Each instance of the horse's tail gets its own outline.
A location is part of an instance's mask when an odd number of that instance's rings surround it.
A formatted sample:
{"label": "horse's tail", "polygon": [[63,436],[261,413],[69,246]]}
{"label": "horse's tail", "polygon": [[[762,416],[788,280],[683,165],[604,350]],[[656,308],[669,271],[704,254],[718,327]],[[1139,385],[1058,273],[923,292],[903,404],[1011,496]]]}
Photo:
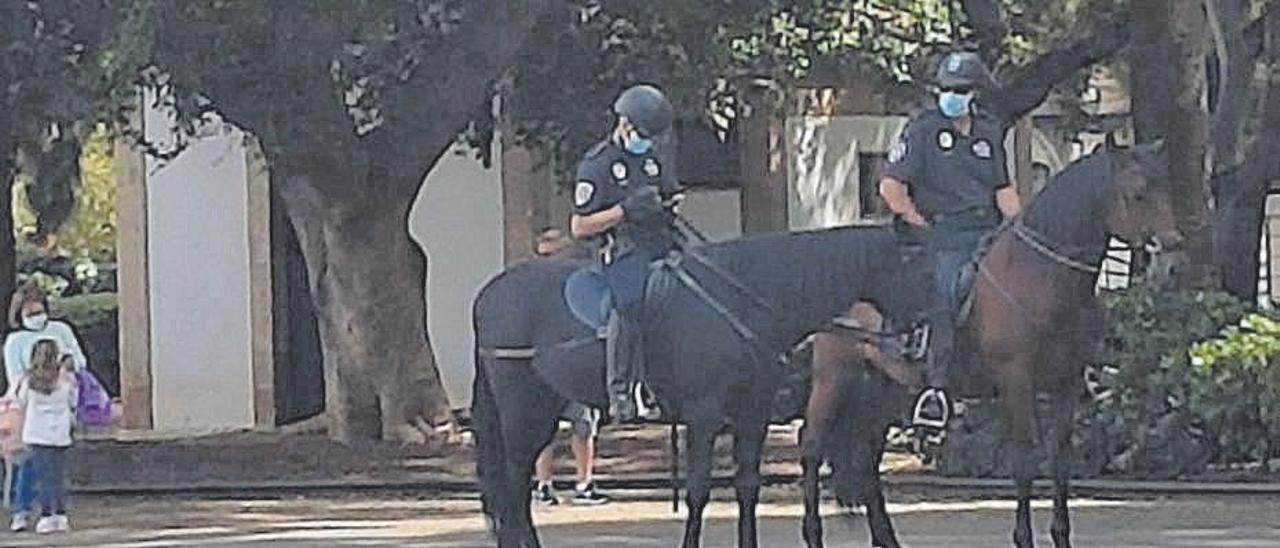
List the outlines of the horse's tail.
{"label": "horse's tail", "polygon": [[475,351],[476,372],[473,386],[472,427],[475,444],[477,478],[480,484],[482,508],[489,520],[491,530],[497,535],[503,522],[506,497],[504,492],[507,487],[506,449],[503,438],[499,409],[488,377],[490,364],[477,344]]}

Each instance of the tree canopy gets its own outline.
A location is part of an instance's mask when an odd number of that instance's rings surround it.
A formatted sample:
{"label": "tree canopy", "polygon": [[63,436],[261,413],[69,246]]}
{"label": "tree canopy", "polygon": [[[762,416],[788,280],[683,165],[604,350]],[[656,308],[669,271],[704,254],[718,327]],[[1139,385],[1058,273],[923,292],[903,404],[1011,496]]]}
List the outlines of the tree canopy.
{"label": "tree canopy", "polygon": [[[40,230],[51,231],[68,219],[76,199],[81,141],[100,123],[148,148],[130,122],[138,85],[159,88],[182,135],[215,114],[255,135],[271,164],[272,183],[304,248],[332,382],[331,402],[348,402],[355,431],[378,430],[371,421],[438,420],[447,410],[436,376],[420,303],[424,262],[402,225],[425,174],[460,137],[481,144],[493,136],[490,99],[498,92],[517,135],[567,165],[606,129],[609,102],[623,87],[642,80],[663,84],[682,112],[698,114],[727,134],[758,101],[784,97],[799,87],[856,73],[924,91],[938,53],[958,47],[975,48],[996,67],[1002,86],[996,106],[1007,119],[1020,118],[1058,88],[1073,98],[1090,66],[1130,46],[1131,30],[1151,30],[1129,16],[1134,0],[706,0],[701,2],[636,0],[213,0],[50,0],[0,4],[0,178],[10,183],[17,157],[32,183],[27,192]],[[1242,67],[1269,67],[1271,82],[1254,88],[1275,90],[1275,0],[1213,0],[1218,56],[1237,91]],[[1248,51],[1247,62],[1227,71],[1231,51]],[[1215,135],[1246,134],[1227,121]],[[352,326],[346,317],[376,317],[370,325]],[[1155,104],[1160,98],[1139,94],[1134,104]],[[751,92],[761,84],[776,92],[762,97]],[[1250,182],[1266,179],[1262,171],[1250,171]],[[162,157],[181,149],[149,149]],[[395,313],[378,315],[369,310],[387,307]],[[1270,104],[1256,91],[1253,104]],[[1183,185],[1204,184],[1190,176]],[[374,351],[379,344],[399,352]]]}

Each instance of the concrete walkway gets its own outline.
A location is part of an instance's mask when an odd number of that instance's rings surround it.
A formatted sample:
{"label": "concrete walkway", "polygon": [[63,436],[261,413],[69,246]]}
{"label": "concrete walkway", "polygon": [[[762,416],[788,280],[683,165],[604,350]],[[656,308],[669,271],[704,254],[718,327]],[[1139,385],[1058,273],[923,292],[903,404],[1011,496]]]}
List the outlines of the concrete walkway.
{"label": "concrete walkway", "polygon": [[[76,501],[72,519],[77,531],[65,537],[0,534],[0,547],[87,546],[110,548],[283,546],[287,547],[414,547],[453,548],[493,546],[475,500],[364,494],[348,496],[300,497],[270,499],[82,497]],[[1075,500],[1075,546],[1144,548],[1163,547],[1280,547],[1280,497],[1200,496]],[[563,506],[536,510],[546,547],[581,548],[667,547],[677,545],[682,524],[666,502],[624,499],[595,508]],[[984,548],[1010,545],[1012,501],[954,496],[943,499],[891,494],[892,509],[903,543],[914,548]],[[772,548],[800,547],[798,494],[791,489],[770,489],[761,508],[761,546]],[[864,521],[828,507],[827,546],[869,546]],[[734,504],[720,500],[710,508],[706,542],[707,547],[734,547]],[[1047,502],[1037,503],[1037,531],[1041,545],[1049,547]]]}

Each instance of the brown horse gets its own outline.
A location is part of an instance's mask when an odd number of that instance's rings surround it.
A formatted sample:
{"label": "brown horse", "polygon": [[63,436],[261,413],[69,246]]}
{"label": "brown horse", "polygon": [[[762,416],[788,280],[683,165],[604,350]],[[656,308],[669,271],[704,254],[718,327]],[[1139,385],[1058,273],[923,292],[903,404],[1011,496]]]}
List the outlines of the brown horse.
{"label": "brown horse", "polygon": [[[1083,326],[1096,320],[1093,291],[1109,237],[1136,244],[1149,242],[1170,247],[1180,242],[1166,192],[1160,182],[1165,176],[1163,146],[1156,144],[1125,150],[1108,150],[1073,163],[1040,193],[1021,217],[1004,225],[979,261],[972,292],[972,312],[957,330],[957,356],[980,364],[998,393],[1007,416],[1008,432],[1016,448],[1014,473],[1017,489],[1016,525],[1013,536],[1017,548],[1034,546],[1030,507],[1032,481],[1036,468],[1031,452],[1038,433],[1035,396],[1039,390],[1054,399],[1053,479],[1055,488],[1052,539],[1057,548],[1070,547],[1069,489],[1070,445],[1075,408],[1081,393],[1087,343]],[[813,388],[806,414],[806,429],[802,439],[806,511],[803,532],[810,548],[823,546],[819,506],[818,466],[824,457],[836,457],[824,444],[838,423],[838,417],[868,366],[888,373],[902,385],[915,385],[917,380],[900,372],[905,365],[873,344],[831,332],[814,341]],[[885,509],[876,466],[890,416],[884,402],[864,397],[853,403],[856,416],[850,431],[876,450],[875,463],[839,463],[857,477],[862,504],[866,505],[873,546],[890,548],[900,546]],[[850,315],[862,330],[879,330],[880,316],[875,308],[861,302]]]}

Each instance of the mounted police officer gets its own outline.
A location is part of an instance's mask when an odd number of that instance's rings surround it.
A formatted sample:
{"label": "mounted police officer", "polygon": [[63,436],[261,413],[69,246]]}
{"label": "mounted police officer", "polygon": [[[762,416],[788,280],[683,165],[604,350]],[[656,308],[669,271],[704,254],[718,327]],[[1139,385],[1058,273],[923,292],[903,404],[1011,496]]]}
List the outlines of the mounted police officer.
{"label": "mounted police officer", "polygon": [[598,237],[602,242],[601,256],[604,274],[613,298],[614,313],[610,321],[611,331],[607,376],[611,417],[617,422],[630,422],[637,418],[635,392],[638,362],[642,354],[642,300],[650,263],[664,256],[674,246],[674,219],[668,210],[680,188],[672,166],[665,165],[654,144],[664,139],[672,124],[675,111],[661,90],[651,85],[638,85],[625,90],[612,106],[617,118],[612,134],[588,151],[578,166],[571,230],[575,237]]}
{"label": "mounted police officer", "polygon": [[1020,210],[1020,199],[1008,175],[1003,144],[1007,126],[980,108],[974,97],[986,99],[981,93],[995,90],[995,81],[979,56],[970,52],[952,52],[943,59],[936,72],[937,106],[911,120],[889,155],[886,173],[880,184],[880,193],[906,233],[921,234],[934,271],[935,305],[930,315],[932,339],[926,370],[926,388],[920,393],[913,417],[914,425],[943,429],[951,413],[951,402],[945,390],[954,344],[955,318],[960,305],[959,273],[972,259],[983,238],[992,232],[1004,219],[1015,216]]}

